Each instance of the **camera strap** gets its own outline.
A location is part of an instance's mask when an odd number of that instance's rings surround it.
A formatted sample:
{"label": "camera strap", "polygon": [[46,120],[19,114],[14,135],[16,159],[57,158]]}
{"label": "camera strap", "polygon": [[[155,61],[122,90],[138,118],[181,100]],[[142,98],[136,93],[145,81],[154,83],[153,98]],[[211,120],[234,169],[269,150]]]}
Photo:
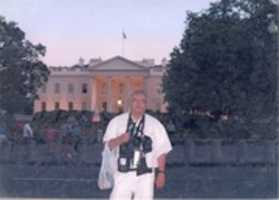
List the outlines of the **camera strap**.
{"label": "camera strap", "polygon": [[136,124],[137,123],[134,123],[131,117],[131,115],[129,115],[127,126],[126,131],[127,132],[131,135],[135,134],[134,133],[135,128]]}
{"label": "camera strap", "polygon": [[129,116],[129,117],[127,125],[127,132],[131,134],[132,135],[138,135],[138,134],[142,135],[145,133],[143,133],[145,122],[145,115],[143,115],[139,123],[138,124],[138,125],[134,122],[133,121],[130,113]]}
{"label": "camera strap", "polygon": [[138,126],[137,127],[136,135],[137,134],[138,134],[139,132],[140,136],[144,135],[144,131],[143,133],[145,122],[145,115],[143,115],[141,120]]}

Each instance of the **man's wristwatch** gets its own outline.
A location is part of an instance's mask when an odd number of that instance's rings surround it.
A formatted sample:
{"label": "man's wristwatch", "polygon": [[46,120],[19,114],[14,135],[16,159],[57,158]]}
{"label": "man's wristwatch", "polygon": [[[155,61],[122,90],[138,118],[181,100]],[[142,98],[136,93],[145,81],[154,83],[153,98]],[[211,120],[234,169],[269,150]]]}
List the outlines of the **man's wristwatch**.
{"label": "man's wristwatch", "polygon": [[161,170],[158,169],[157,172],[157,174],[161,174],[159,173],[164,174],[165,174],[165,171]]}

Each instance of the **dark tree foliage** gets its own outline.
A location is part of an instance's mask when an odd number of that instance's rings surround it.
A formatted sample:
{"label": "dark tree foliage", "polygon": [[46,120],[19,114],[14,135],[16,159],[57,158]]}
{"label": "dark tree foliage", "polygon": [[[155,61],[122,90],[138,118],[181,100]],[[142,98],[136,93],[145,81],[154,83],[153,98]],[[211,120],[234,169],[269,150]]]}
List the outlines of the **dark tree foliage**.
{"label": "dark tree foliage", "polygon": [[44,46],[40,44],[36,45],[33,44],[25,38],[25,33],[19,28],[15,22],[7,22],[4,18],[0,16],[0,107],[8,111],[9,113],[22,112],[26,111],[31,113],[34,99],[38,96],[36,94],[39,87],[46,82],[49,74],[47,67],[40,59],[44,55],[46,50]]}
{"label": "dark tree foliage", "polygon": [[[169,108],[176,120],[178,126],[188,128],[192,126],[197,127],[195,132],[207,137],[248,137],[252,136],[259,137],[267,137],[274,136],[276,115],[276,87],[278,32],[278,6],[275,2],[268,0],[221,0],[210,5],[208,10],[198,13],[187,12],[186,28],[179,47],[174,48],[163,83],[166,100],[169,104]],[[221,115],[229,115],[229,120],[222,120]],[[196,110],[203,115],[195,115]]]}

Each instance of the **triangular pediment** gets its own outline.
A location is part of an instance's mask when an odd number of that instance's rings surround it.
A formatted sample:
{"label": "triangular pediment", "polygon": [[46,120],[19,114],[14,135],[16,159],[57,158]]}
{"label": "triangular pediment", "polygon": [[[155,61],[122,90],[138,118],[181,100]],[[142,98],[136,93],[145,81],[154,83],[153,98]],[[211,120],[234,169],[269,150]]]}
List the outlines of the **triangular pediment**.
{"label": "triangular pediment", "polygon": [[147,68],[139,64],[125,58],[120,56],[117,56],[110,59],[109,59],[97,64],[97,65],[91,67],[89,68],[93,70],[104,71],[115,70],[119,71],[132,70],[147,70]]}

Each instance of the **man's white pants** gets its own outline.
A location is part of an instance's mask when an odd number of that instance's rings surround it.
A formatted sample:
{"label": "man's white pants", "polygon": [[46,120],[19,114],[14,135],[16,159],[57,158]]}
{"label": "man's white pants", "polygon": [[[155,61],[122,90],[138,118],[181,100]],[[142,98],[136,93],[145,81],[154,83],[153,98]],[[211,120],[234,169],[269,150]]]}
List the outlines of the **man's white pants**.
{"label": "man's white pants", "polygon": [[154,187],[154,172],[150,173],[142,174],[144,175],[136,176],[136,171],[133,171],[125,173],[116,172],[115,176],[114,177],[114,186],[111,193],[110,198],[110,200],[130,200],[134,194],[134,200],[151,200],[153,199]]}

